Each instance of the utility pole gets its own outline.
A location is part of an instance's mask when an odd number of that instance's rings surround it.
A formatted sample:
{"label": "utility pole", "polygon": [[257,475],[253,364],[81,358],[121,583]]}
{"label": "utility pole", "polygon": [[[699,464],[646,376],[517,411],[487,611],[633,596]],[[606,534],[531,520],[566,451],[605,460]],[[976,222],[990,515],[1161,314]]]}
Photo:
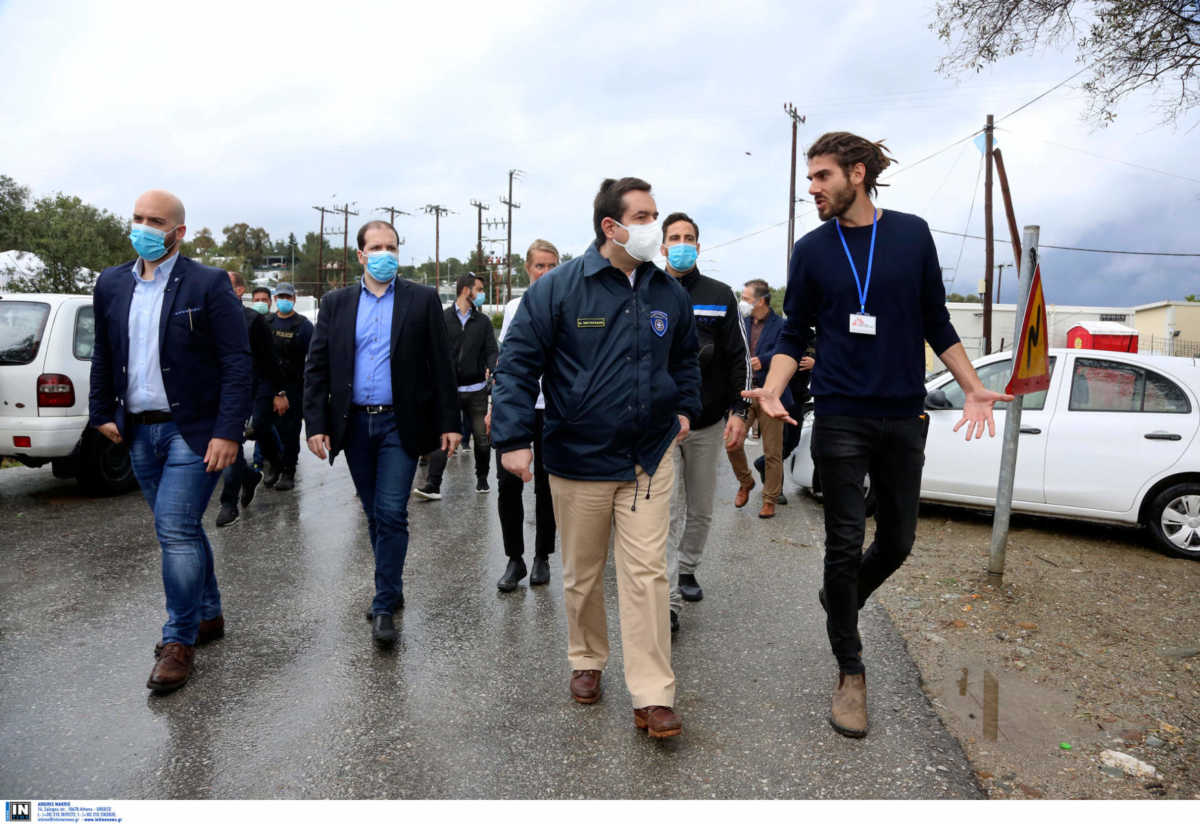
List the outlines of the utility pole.
{"label": "utility pole", "polygon": [[1015,264],[1007,264],[1001,263],[996,265],[997,272],[996,293],[996,298],[997,304],[1000,300],[1000,295],[1002,284],[1002,276],[1003,268],[1007,267],[1011,267]]}
{"label": "utility pole", "polygon": [[470,201],[470,205],[477,209],[477,223],[478,227],[477,240],[477,259],[481,268],[484,264],[482,244],[483,240],[482,235],[483,224],[482,211],[486,210],[490,210],[490,206],[474,199]]}
{"label": "utility pole", "polygon": [[312,208],[320,213],[320,224],[318,250],[317,273],[317,279],[315,291],[315,296],[318,302],[322,296],[325,283],[325,278],[323,266],[323,250],[325,235],[324,223],[326,214],[332,214],[337,211],[321,206],[313,206]]}
{"label": "utility pole", "polygon": [[523,173],[520,169],[509,169],[508,174],[508,195],[506,200],[502,195],[498,200],[508,207],[507,224],[506,257],[506,277],[505,281],[506,301],[511,300],[511,283],[512,265],[511,261],[512,253],[511,249],[512,237],[512,208],[520,208],[520,203],[513,203],[513,178],[519,179]]}
{"label": "utility pole", "polygon": [[985,281],[983,313],[984,354],[991,354],[993,287],[994,246],[993,212],[992,207],[994,117],[990,114],[986,117],[985,134],[985,187],[984,210],[985,234]]}
{"label": "utility pole", "polygon": [[340,277],[340,285],[346,286],[346,275],[348,271],[348,218],[351,214],[357,216],[359,212],[350,210],[350,203],[345,203],[341,209],[334,209],[329,211],[343,214],[344,218],[343,235],[343,264]]}
{"label": "utility pole", "polygon": [[427,204],[423,209],[424,213],[435,215],[435,288],[440,287],[440,217],[445,214],[453,214],[454,212],[448,208],[437,204]]}
{"label": "utility pole", "polygon": [[992,155],[998,177],[1012,244],[1015,266],[1019,269],[1021,265],[1021,252],[1022,248],[1021,239],[1018,229],[1008,180],[1001,150],[993,147]]}
{"label": "utility pole", "polygon": [[791,120],[792,139],[791,144],[791,158],[789,196],[787,253],[785,266],[789,265],[794,244],[794,228],[796,195],[796,172],[797,134],[798,124],[806,122],[806,116],[800,115],[791,102],[784,103],[784,110]]}
{"label": "utility pole", "polygon": [[[377,211],[387,212],[389,215],[389,223],[395,230],[395,219],[396,215],[400,215],[411,216],[411,213],[392,206],[386,206],[384,207],[378,207]],[[397,231],[398,245],[404,245],[406,238],[400,238]]]}

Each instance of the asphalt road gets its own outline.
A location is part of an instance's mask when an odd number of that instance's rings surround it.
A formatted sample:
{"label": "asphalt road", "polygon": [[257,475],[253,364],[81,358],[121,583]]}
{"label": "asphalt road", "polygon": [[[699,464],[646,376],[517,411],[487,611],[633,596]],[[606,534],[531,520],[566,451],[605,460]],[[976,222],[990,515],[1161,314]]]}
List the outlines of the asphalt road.
{"label": "asphalt road", "polygon": [[[699,579],[707,596],[685,607],[673,654],[684,735],[654,742],[635,730],[623,678],[611,563],[606,583],[612,654],[601,702],[586,708],[569,699],[560,560],[553,556],[551,585],[501,595],[494,586],[505,565],[494,496],[474,493],[470,456],[451,459],[440,502],[412,502],[405,608],[397,622],[403,639],[390,654],[374,649],[363,613],[373,594],[371,557],[364,520],[343,461],[332,468],[305,454],[293,493],[261,492],[236,525],[215,529],[216,495],[206,516],[227,620],[227,637],[198,650],[196,671],[188,686],[166,697],[153,697],[145,687],[164,614],[159,555],[148,508],[139,494],[90,500],[46,469],[11,468],[0,472],[0,796],[13,798],[982,798],[961,748],[942,725],[920,689],[918,673],[883,608],[870,603],[862,615],[872,730],[861,742],[840,737],[826,723],[835,672],[818,603],[821,515],[816,503],[796,493],[772,522],[757,519],[757,493],[743,511],[731,507],[736,481],[723,465],[717,511]],[[527,489],[527,535],[532,545],[532,489]]]}

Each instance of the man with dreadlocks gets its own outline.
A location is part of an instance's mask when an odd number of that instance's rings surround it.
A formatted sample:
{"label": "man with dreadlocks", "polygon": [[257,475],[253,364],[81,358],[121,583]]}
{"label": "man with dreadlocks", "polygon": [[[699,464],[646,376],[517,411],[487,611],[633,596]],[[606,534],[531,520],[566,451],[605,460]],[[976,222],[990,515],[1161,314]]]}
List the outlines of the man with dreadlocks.
{"label": "man with dreadlocks", "polygon": [[[817,360],[810,385],[815,404],[813,453],[824,496],[826,535],[824,586],[818,595],[827,615],[827,633],[840,670],[829,721],[840,734],[859,739],[868,731],[866,689],[857,616],[869,596],[901,565],[912,549],[929,417],[924,412],[924,340],[939,356],[965,391],[964,413],[954,432],[966,425],[966,440],[994,434],[993,403],[1012,399],[983,388],[949,319],[935,244],[926,222],[918,216],[874,207],[879,174],[893,162],[883,141],[873,142],[843,131],[822,135],[807,151],[809,188],[824,224],[796,242],[790,262],[785,307],[787,319],[763,387],[743,394],[758,400],[764,413],[793,422],[780,400],[817,326],[821,337],[821,358]],[[864,476],[869,472],[878,503],[875,539],[863,553],[865,526]]]}

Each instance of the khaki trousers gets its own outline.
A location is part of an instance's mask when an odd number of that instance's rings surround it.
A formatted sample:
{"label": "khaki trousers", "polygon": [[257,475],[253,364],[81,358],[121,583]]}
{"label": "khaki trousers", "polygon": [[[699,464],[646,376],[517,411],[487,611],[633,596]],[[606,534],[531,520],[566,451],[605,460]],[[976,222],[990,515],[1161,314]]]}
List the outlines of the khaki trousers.
{"label": "khaki trousers", "polygon": [[[749,412],[747,423],[747,430],[751,429],[757,420],[764,456],[764,486],[762,498],[764,502],[775,503],[781,493],[783,477],[782,453],[784,421],[761,413],[757,400]],[[742,488],[750,488],[755,484],[754,477],[748,464],[744,448],[728,452],[730,462]]]}
{"label": "khaki trousers", "polygon": [[561,540],[564,598],[568,621],[568,657],[572,670],[604,670],[609,654],[603,579],[610,535],[613,539],[625,679],[635,707],[674,706],[675,680],[670,659],[671,650],[666,552],[671,500],[675,482],[674,447],[666,451],[652,479],[638,465],[635,481],[577,481],[551,475],[550,480],[555,515]]}

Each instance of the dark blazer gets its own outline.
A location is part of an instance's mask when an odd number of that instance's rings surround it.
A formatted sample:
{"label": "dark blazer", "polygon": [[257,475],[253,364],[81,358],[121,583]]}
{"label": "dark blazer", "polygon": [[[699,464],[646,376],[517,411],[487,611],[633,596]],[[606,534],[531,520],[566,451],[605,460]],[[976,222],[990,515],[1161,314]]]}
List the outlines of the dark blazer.
{"label": "dark blazer", "polygon": [[[769,371],[771,358],[778,348],[780,337],[785,327],[785,321],[770,308],[768,314],[764,319],[764,326],[759,338],[756,351],[751,355],[758,358],[762,368],[753,373],[753,386],[758,387],[763,387],[766,375]],[[748,317],[743,319],[743,326],[746,338],[747,348],[750,344],[752,319]],[[792,402],[790,387],[784,391],[781,401],[785,406],[790,406]]]}
{"label": "dark blazer", "polygon": [[[414,457],[439,449],[441,433],[460,431],[457,389],[440,301],[434,289],[396,278],[393,306],[390,359],[394,414],[400,439],[407,452]],[[343,447],[352,398],[356,347],[356,320],[362,282],[327,293],[322,300],[306,363],[303,408],[307,436],[326,434],[331,440],[330,463]]]}
{"label": "dark blazer", "polygon": [[[159,327],[159,353],[161,374],[174,421],[190,450],[203,456],[212,437],[241,442],[252,405],[253,366],[242,305],[234,293],[227,272],[179,256],[164,291]],[[89,410],[91,427],[114,422],[125,437],[125,403],[129,354],[129,312],[135,285],[132,260],[102,271],[94,287],[95,338],[90,379]]]}
{"label": "dark blazer", "polygon": [[484,382],[489,372],[494,372],[498,353],[495,329],[490,318],[478,309],[473,307],[465,325],[459,320],[456,304],[452,303],[444,312],[445,322],[452,359],[455,366],[457,384],[463,386]]}

